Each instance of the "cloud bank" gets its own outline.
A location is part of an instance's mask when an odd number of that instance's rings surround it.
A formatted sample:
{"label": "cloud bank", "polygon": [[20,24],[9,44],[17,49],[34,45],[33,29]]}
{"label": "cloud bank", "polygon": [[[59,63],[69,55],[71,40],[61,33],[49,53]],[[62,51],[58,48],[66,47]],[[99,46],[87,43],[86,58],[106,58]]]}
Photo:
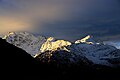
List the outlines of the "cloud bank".
{"label": "cloud bank", "polygon": [[9,31],[27,31],[31,32],[35,34],[41,34],[47,36],[54,36],[61,39],[74,40],[85,36],[89,34],[93,35],[94,36],[103,40],[120,40],[120,28],[119,30],[120,24],[120,16],[119,18],[120,10],[120,1],[118,0],[33,0],[0,0],[0,33],[1,35]]}

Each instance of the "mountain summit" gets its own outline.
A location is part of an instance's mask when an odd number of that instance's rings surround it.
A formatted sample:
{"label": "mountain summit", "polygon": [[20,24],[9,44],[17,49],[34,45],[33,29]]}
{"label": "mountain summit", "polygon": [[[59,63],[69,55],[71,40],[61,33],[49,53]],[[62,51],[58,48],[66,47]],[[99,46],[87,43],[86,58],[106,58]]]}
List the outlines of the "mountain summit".
{"label": "mountain summit", "polygon": [[120,70],[119,72],[120,66],[120,50],[113,46],[108,45],[106,44],[98,43],[95,41],[94,41],[93,37],[89,35],[86,37],[82,39],[78,40],[74,43],[64,40],[58,40],[53,37],[50,37],[46,38],[42,36],[39,36],[37,37],[27,32],[11,32],[2,39],[0,39],[0,43],[1,59],[0,57],[1,64],[3,71],[3,73],[1,69],[1,74],[9,75],[10,74],[21,77],[21,76],[25,75],[29,76],[33,76],[33,74],[36,78],[36,75],[40,77],[38,78],[48,78],[52,77],[56,79],[55,77],[59,76],[61,79],[64,75],[65,78],[66,76],[69,78],[75,78],[77,79],[86,78],[86,76],[88,76],[92,78],[97,77],[97,79],[102,77],[103,78],[107,76],[107,78],[111,77],[116,76],[115,78],[119,77],[117,71],[120,75]]}
{"label": "mountain summit", "polygon": [[46,38],[42,36],[35,37],[35,36],[29,33],[25,32],[11,32],[9,33],[2,38],[4,39],[8,42],[18,47],[23,49],[24,50],[32,56],[34,57],[35,55],[39,53],[39,50],[42,45],[46,40]]}
{"label": "mountain summit", "polygon": [[71,42],[63,40],[55,40],[55,39],[51,37],[49,38],[48,38],[46,42],[42,44],[41,48],[40,49],[41,52],[49,51],[53,51],[57,50],[57,49],[62,47],[65,46],[71,45]]}
{"label": "mountain summit", "polygon": [[76,45],[77,43],[81,43],[92,44],[100,44],[96,42],[95,42],[93,38],[93,36],[89,35],[87,36],[82,39],[75,41]]}
{"label": "mountain summit", "polygon": [[25,32],[14,32],[10,33],[2,39],[5,39],[7,42],[12,44],[20,48],[21,48],[27,52],[32,56],[35,58],[39,58],[40,61],[45,62],[56,61],[60,63],[64,63],[69,64],[73,63],[75,64],[79,64],[79,62],[84,61],[85,63],[89,63],[89,62],[93,64],[102,65],[113,67],[115,67],[120,66],[120,49],[119,51],[116,47],[99,43],[98,44],[95,40],[94,42],[93,36],[91,36],[89,35],[82,39],[75,41],[75,43],[72,43],[68,41],[62,40],[58,40],[52,37],[46,38],[42,36],[36,37],[33,35],[29,33]]}
{"label": "mountain summit", "polygon": [[[79,55],[78,55],[74,53],[63,50],[57,50],[52,52],[48,52],[48,51],[41,54],[35,58],[32,57],[27,53],[23,50],[11,44],[10,44],[4,40],[0,38],[0,51],[1,55],[0,58],[1,66],[0,70],[1,76],[3,79],[8,79],[8,77],[3,77],[5,76],[9,76],[9,80],[10,79],[13,79],[17,77],[18,78],[24,78],[43,79],[50,79],[54,80],[58,79],[63,80],[74,78],[75,79],[85,79],[89,77],[89,78],[94,79],[103,78],[103,79],[107,78],[111,78],[118,79],[119,77],[120,72],[119,69],[115,69],[101,66],[99,64],[99,68],[103,68],[101,69],[94,69],[95,66],[91,66],[90,68],[90,63],[88,66],[87,60],[84,56],[84,58]],[[119,57],[118,52],[120,53],[120,51],[118,50],[115,51],[110,53],[110,54],[116,56],[114,57]],[[47,64],[43,64],[42,62],[39,61],[44,61],[49,60],[48,59],[52,60]],[[75,64],[76,62],[71,63],[73,59],[74,61],[78,60],[77,65]],[[54,54],[49,58],[47,58],[49,54],[49,53]],[[73,45],[71,46],[67,46],[74,50]],[[52,66],[51,62],[55,62]],[[115,61],[114,59],[111,61]],[[61,63],[62,65],[62,66],[60,65]],[[115,63],[117,62],[112,62]],[[44,57],[44,60],[43,59]]]}

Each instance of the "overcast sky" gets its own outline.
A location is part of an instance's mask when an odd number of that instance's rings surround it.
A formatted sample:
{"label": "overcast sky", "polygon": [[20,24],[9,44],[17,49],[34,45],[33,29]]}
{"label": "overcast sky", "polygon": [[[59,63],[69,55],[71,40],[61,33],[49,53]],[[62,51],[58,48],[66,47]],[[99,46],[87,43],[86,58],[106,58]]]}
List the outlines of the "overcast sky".
{"label": "overcast sky", "polygon": [[120,0],[0,0],[0,35],[4,34],[11,31],[27,31],[35,34],[38,35],[38,34],[46,36],[52,36],[61,39],[71,40],[75,40],[85,36],[89,34],[94,36],[96,38],[103,40],[115,40],[120,41]]}

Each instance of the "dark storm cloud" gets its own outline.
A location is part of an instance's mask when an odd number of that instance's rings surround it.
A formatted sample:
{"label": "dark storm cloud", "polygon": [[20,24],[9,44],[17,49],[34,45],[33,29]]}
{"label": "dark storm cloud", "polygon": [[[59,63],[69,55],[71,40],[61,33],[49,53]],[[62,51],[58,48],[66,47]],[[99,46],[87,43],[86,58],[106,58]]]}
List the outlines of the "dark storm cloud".
{"label": "dark storm cloud", "polygon": [[[35,34],[41,34],[47,36],[53,36],[60,39],[75,40],[90,34],[94,36],[99,39],[106,40],[120,40],[120,28],[119,30],[120,24],[120,1],[118,0],[0,0],[0,26],[2,25],[4,27],[0,27],[0,34],[1,33],[8,31],[13,31],[24,30],[33,32]],[[13,24],[8,24],[11,23]]]}
{"label": "dark storm cloud", "polygon": [[[77,5],[70,7],[72,9],[68,9],[69,14],[67,16],[69,15],[69,20],[62,21],[58,21],[58,22],[52,24],[50,23],[45,23],[43,27],[42,25],[42,32],[43,34],[45,30],[45,34],[57,36],[59,38],[71,39],[72,40],[78,39],[87,35],[90,34],[94,36],[98,39],[105,40],[120,40],[120,4],[117,0],[104,0],[99,1],[97,0],[94,2],[94,0],[92,0],[92,2],[86,6],[87,5],[83,6]],[[81,7],[82,7],[82,10],[78,8]],[[92,3],[93,1],[94,3]]]}

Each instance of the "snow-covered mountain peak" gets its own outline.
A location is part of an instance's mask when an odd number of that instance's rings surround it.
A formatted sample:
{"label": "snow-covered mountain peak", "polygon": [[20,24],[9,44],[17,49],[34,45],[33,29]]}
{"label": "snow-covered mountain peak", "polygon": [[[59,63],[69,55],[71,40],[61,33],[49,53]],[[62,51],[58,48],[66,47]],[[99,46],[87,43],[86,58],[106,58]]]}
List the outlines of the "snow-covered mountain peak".
{"label": "snow-covered mountain peak", "polygon": [[42,45],[46,40],[45,37],[42,36],[36,37],[33,35],[27,32],[10,32],[10,34],[9,32],[7,36],[6,34],[3,38],[4,39],[6,39],[6,41],[18,47],[23,49],[24,50],[32,56],[34,57],[35,55],[39,53],[39,50]]}
{"label": "snow-covered mountain peak", "polygon": [[[25,32],[11,32],[2,38],[4,39],[9,43],[10,43],[24,50],[28,53],[35,58],[36,57],[42,54],[43,54],[43,59],[45,56],[49,56],[46,54],[48,53],[50,57],[53,55],[55,56],[56,60],[57,58],[60,62],[62,58],[66,58],[64,59],[68,58],[68,63],[74,62],[75,63],[80,62],[78,61],[83,60],[87,61],[88,60],[94,64],[98,64],[110,66],[119,65],[120,67],[120,63],[113,64],[112,62],[120,62],[120,50],[117,50],[114,46],[106,45],[108,44],[96,43],[98,42],[94,41],[93,36],[89,35],[82,39],[78,40],[74,43],[72,43],[68,41],[62,40],[58,40],[53,37],[46,38],[42,36],[39,36],[37,37],[29,33]],[[61,59],[59,60],[57,54],[59,52],[60,54],[58,55],[63,56],[59,58]],[[54,54],[55,53],[53,52],[57,52],[57,53]],[[69,57],[65,56],[68,55]]]}
{"label": "snow-covered mountain peak", "polygon": [[50,37],[50,39],[49,37],[45,43],[44,42],[40,49],[41,52],[49,51],[53,51],[57,50],[57,49],[62,47],[65,46],[71,45],[71,42],[63,40],[55,40],[54,38]]}
{"label": "snow-covered mountain peak", "polygon": [[13,35],[14,35],[14,32],[9,32],[9,33],[2,38],[2,39],[6,39],[8,36]]}
{"label": "snow-covered mountain peak", "polygon": [[9,33],[2,38],[2,39],[6,39],[12,37],[10,38],[17,36],[33,36],[33,35],[27,32],[9,32]]}
{"label": "snow-covered mountain peak", "polygon": [[80,43],[93,44],[100,44],[96,42],[95,42],[93,38],[93,36],[89,35],[79,40],[75,41],[76,44]]}
{"label": "snow-covered mountain peak", "polygon": [[55,40],[55,38],[54,37],[50,37],[46,40],[50,42],[56,41]]}

